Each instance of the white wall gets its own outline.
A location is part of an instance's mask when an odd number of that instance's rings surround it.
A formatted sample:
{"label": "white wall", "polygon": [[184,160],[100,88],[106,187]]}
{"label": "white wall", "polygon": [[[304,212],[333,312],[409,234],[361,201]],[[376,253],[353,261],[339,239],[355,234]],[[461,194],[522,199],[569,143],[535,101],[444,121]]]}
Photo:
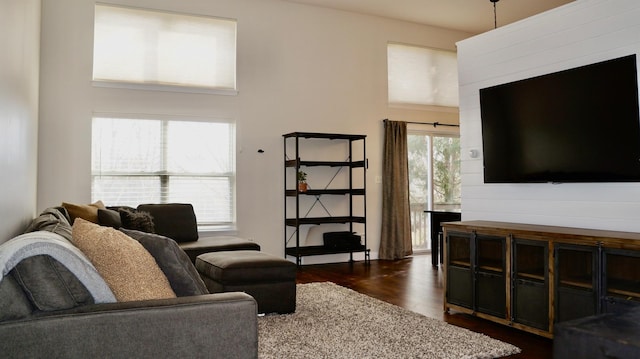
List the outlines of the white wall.
{"label": "white wall", "polygon": [[584,65],[640,52],[640,3],[636,0],[580,0],[511,25],[462,41],[458,43],[461,137],[463,157],[462,169],[463,197],[463,220],[479,219],[629,231],[640,231],[640,183],[604,184],[483,184],[482,155],[472,160],[468,154],[471,149],[482,151],[481,125],[479,89],[495,85]]}
{"label": "white wall", "polygon": [[0,114],[0,244],[22,231],[36,211],[37,132],[38,116],[38,94],[40,27],[40,0],[0,0],[0,50]]}
{"label": "white wall", "polygon": [[457,114],[394,109],[387,106],[386,72],[386,43],[392,41],[455,50],[455,42],[467,38],[470,34],[274,0],[124,0],[107,2],[144,7],[238,19],[238,96],[223,96],[95,88],[91,86],[93,12],[94,0],[43,0],[42,75],[38,195],[39,210],[66,201],[85,203],[90,201],[90,119],[93,112],[180,114],[233,119],[237,126],[237,191],[238,235],[256,240],[266,252],[282,256],[284,235],[283,214],[283,134],[294,131],[366,134],[369,163],[368,180],[368,240],[373,253],[378,251],[380,230],[381,186],[374,183],[375,175],[381,175],[382,119],[458,123]]}

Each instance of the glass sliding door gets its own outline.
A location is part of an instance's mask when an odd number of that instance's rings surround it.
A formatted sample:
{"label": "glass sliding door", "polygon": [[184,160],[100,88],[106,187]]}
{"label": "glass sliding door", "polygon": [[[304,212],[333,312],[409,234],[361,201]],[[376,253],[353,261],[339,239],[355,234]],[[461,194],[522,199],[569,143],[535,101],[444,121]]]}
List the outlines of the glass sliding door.
{"label": "glass sliding door", "polygon": [[425,130],[410,130],[408,136],[409,178],[412,236],[413,252],[427,251],[431,250],[430,232],[428,210],[447,211],[460,211],[461,190],[460,181],[460,143],[458,134],[446,134],[436,133]]}

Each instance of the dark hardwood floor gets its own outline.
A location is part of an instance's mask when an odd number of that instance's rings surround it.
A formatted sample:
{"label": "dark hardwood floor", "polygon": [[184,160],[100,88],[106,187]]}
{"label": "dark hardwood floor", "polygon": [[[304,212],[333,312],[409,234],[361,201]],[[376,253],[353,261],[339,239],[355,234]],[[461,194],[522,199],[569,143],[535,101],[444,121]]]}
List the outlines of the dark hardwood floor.
{"label": "dark hardwood floor", "polygon": [[446,321],[451,324],[466,328],[515,345],[522,349],[522,353],[507,358],[530,359],[544,359],[552,357],[552,340],[464,314],[448,314],[443,312],[443,279],[442,269],[431,267],[431,255],[425,254],[397,261],[372,260],[370,265],[365,265],[364,262],[308,265],[299,268],[297,276],[297,283],[303,283],[329,281],[352,289],[359,292],[422,314],[426,316]]}

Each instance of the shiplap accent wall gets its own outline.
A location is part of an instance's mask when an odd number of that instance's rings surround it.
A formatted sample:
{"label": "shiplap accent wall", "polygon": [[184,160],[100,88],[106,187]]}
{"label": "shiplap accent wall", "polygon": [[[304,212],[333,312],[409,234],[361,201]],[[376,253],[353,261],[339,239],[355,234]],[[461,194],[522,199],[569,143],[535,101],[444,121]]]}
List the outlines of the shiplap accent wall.
{"label": "shiplap accent wall", "polygon": [[[479,90],[486,87],[563,70],[640,52],[640,0],[579,0],[559,8],[489,32],[458,42],[461,138],[463,155],[462,172],[462,206],[463,220],[490,220],[640,232],[640,183],[532,184],[483,184],[482,139]],[[474,148],[481,154],[474,159],[469,155]],[[578,127],[574,136],[581,136]]]}

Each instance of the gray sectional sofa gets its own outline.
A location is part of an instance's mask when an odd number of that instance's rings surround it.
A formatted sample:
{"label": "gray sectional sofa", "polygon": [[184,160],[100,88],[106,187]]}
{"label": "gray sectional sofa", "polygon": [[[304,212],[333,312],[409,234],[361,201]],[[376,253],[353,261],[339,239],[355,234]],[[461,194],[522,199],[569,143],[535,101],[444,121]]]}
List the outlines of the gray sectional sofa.
{"label": "gray sectional sofa", "polygon": [[122,230],[127,236],[136,240],[151,254],[166,277],[176,297],[161,299],[119,301],[88,258],[73,244],[70,217],[64,207],[49,208],[34,220],[24,234],[0,244],[0,353],[3,358],[113,358],[117,357],[148,358],[214,357],[221,358],[256,358],[258,349],[257,314],[256,301],[249,295],[237,292],[209,294],[188,256],[173,240],[162,235],[147,233],[133,229]]}

